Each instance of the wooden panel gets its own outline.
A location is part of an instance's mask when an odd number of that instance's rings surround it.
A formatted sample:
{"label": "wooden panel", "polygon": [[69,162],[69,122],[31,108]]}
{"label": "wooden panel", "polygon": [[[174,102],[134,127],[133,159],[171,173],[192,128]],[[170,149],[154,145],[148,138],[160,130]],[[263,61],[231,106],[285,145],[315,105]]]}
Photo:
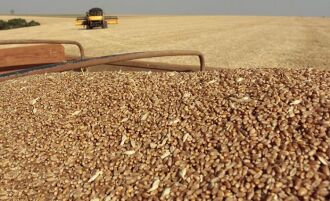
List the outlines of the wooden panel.
{"label": "wooden panel", "polygon": [[19,66],[24,66],[34,64],[42,64],[55,63],[65,61],[65,51],[63,45],[55,44],[46,44],[44,45],[38,45],[12,48],[0,49],[0,72],[2,67]]}

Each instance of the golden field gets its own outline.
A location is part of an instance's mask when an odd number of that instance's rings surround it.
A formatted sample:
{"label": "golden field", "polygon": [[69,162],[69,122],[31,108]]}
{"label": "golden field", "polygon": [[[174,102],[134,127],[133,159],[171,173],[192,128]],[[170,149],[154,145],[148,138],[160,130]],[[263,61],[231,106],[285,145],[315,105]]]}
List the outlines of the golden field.
{"label": "golden field", "polygon": [[[0,40],[15,39],[52,39],[75,40],[83,44],[86,50],[87,56],[99,56],[125,52],[155,50],[180,49],[198,50],[204,53],[208,66],[225,67],[318,67],[325,68],[330,67],[330,18],[290,17],[262,17],[230,16],[139,16],[135,17],[131,16],[121,17],[118,25],[112,25],[107,29],[86,30],[74,26],[74,18],[52,17],[43,17],[19,16],[26,19],[39,21],[42,25],[37,27],[32,27],[12,30],[0,31]],[[176,58],[169,58],[168,62],[191,63],[196,60]],[[7,20],[13,16],[0,16],[0,19]],[[67,47],[68,53],[72,54],[74,50],[72,47]]]}

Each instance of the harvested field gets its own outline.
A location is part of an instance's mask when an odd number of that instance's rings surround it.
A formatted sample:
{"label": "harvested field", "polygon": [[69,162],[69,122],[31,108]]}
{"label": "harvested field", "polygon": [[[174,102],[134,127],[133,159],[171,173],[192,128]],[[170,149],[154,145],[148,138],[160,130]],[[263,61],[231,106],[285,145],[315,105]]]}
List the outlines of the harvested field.
{"label": "harvested field", "polygon": [[[237,67],[301,67],[328,68],[330,64],[330,18],[288,17],[263,17],[231,16],[142,16],[120,17],[118,25],[112,26],[108,29],[84,30],[74,26],[74,18],[31,17],[21,16],[28,20],[36,20],[42,24],[41,26],[14,30],[0,31],[0,39],[45,39],[76,40],[84,45],[88,56],[99,56],[117,53],[136,51],[178,49],[199,50],[205,54],[208,66],[232,68]],[[174,58],[169,61],[190,64],[195,60],[185,60]],[[0,18],[6,20],[13,16],[5,16]],[[73,53],[73,49],[69,47],[68,52]]]}
{"label": "harvested field", "polygon": [[65,73],[26,77],[0,83],[0,200],[70,200],[125,200],[192,199],[196,198],[220,200],[330,200],[330,72],[313,69],[288,70],[274,69],[237,69],[214,72],[192,73],[124,73],[120,72],[86,73]]}

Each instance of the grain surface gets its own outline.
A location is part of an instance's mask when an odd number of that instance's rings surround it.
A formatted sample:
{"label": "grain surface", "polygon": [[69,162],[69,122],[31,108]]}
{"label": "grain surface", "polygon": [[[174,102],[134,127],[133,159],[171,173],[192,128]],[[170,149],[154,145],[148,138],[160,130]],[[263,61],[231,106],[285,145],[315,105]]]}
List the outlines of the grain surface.
{"label": "grain surface", "polygon": [[329,162],[330,156],[330,72],[313,69],[288,70],[282,69],[237,69],[198,73],[129,73],[117,72],[89,73],[67,73],[25,77],[1,83],[0,90],[0,200],[147,200],[172,199],[233,200],[329,200],[330,182]]}

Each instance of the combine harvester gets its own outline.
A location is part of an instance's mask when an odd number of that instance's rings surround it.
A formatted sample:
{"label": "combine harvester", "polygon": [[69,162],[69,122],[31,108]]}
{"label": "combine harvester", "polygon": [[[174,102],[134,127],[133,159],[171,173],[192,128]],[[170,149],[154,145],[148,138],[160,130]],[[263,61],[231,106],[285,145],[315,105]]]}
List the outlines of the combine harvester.
{"label": "combine harvester", "polygon": [[[13,45],[22,44],[20,45],[32,44],[31,46],[27,46],[11,48],[0,49],[0,60],[2,61],[0,64],[0,81],[2,81],[24,76],[36,74],[41,74],[57,72],[70,71],[74,70],[79,71],[83,70],[91,72],[104,71],[116,71],[120,70],[125,71],[151,71],[158,72],[175,71],[182,72],[205,71],[205,63],[204,56],[198,51],[183,50],[161,51],[156,51],[129,53],[87,58],[84,53],[84,49],[81,44],[75,41],[41,40],[11,40],[1,41],[0,39],[0,45]],[[144,61],[135,61],[138,59],[144,59],[158,57],[167,57],[169,56],[198,56],[200,62],[199,66],[187,65],[181,65]],[[66,55],[65,50],[63,45],[74,45],[78,47],[80,52],[80,57],[75,57],[71,55]]]}
{"label": "combine harvester", "polygon": [[76,22],[76,26],[83,26],[87,29],[91,29],[99,27],[104,29],[107,28],[108,28],[108,24],[118,24],[118,17],[116,16],[104,16],[104,13],[102,9],[100,8],[93,8],[86,12],[86,16],[82,17],[77,17]]}

